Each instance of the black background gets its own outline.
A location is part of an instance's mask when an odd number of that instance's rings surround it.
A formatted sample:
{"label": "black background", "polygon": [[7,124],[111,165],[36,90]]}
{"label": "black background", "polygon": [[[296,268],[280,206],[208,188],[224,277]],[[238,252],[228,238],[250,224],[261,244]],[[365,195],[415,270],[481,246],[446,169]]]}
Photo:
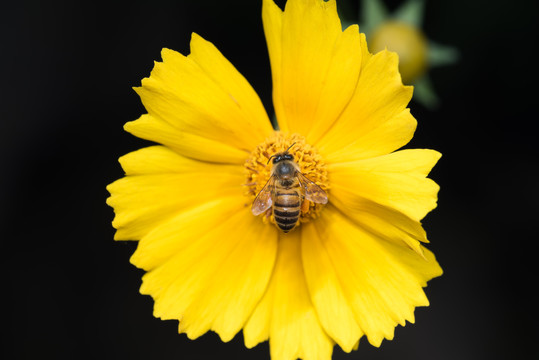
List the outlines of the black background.
{"label": "black background", "polygon": [[[261,19],[261,1],[135,1],[127,3],[17,1],[3,4],[0,24],[2,85],[0,89],[0,212],[3,276],[2,295],[7,345],[2,346],[3,359],[61,358],[202,359],[217,357],[249,359],[269,359],[267,342],[251,350],[244,348],[241,334],[225,345],[212,332],[193,342],[177,332],[177,322],[154,319],[151,297],[138,295],[142,272],[128,263],[136,243],[113,241],[113,211],[105,203],[105,186],[123,175],[117,157],[147,144],[123,131],[122,126],[145,112],[132,88],[149,73],[163,46],[187,54],[190,35],[193,30],[214,43],[251,83],[271,114],[271,78]],[[537,118],[537,16],[539,8],[537,1],[428,1],[424,27],[429,39],[459,48],[462,58],[459,64],[432,70],[431,76],[443,106],[434,112],[412,102],[411,108],[420,125],[409,147],[438,149],[444,155],[430,176],[440,184],[439,205],[424,221],[434,251],[446,274],[430,282],[426,290],[432,306],[416,309],[416,324],[397,328],[395,341],[384,341],[379,350],[362,340],[358,351],[347,355],[336,347],[334,359],[500,359],[538,356],[536,274],[537,212],[534,205],[538,202],[536,132],[532,127]],[[349,3],[353,15],[358,4]],[[394,1],[388,3],[392,9],[400,2]]]}

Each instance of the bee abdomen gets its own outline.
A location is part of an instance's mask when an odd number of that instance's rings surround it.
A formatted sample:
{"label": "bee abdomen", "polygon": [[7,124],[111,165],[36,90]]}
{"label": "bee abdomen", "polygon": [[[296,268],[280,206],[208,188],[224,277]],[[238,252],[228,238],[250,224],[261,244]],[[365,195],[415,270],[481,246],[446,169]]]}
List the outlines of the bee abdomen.
{"label": "bee abdomen", "polygon": [[287,232],[293,229],[299,220],[300,210],[295,208],[292,209],[288,208],[282,208],[278,210],[274,208],[273,213],[275,221],[277,225],[282,231]]}
{"label": "bee abdomen", "polygon": [[288,211],[282,211],[275,209],[274,210],[274,215],[277,217],[299,217],[300,211],[299,209],[295,211],[292,210]]}
{"label": "bee abdomen", "polygon": [[278,227],[285,233],[287,233],[295,227],[296,223],[287,225],[283,225],[278,223]]}
{"label": "bee abdomen", "polygon": [[287,232],[293,229],[296,225],[299,219],[299,215],[298,217],[281,217],[275,216],[274,218],[277,225],[282,231],[286,233]]}
{"label": "bee abdomen", "polygon": [[284,232],[288,232],[294,228],[298,222],[300,214],[301,199],[296,189],[280,189],[275,195],[275,201],[273,211],[275,222],[280,229]]}
{"label": "bee abdomen", "polygon": [[274,209],[273,213],[275,221],[277,225],[280,229],[286,233],[294,228],[297,223],[299,219],[300,214],[300,210],[287,211],[287,209],[279,210]]}
{"label": "bee abdomen", "polygon": [[284,225],[288,225],[295,224],[297,221],[299,217],[283,217],[275,216],[275,221],[279,224]]}

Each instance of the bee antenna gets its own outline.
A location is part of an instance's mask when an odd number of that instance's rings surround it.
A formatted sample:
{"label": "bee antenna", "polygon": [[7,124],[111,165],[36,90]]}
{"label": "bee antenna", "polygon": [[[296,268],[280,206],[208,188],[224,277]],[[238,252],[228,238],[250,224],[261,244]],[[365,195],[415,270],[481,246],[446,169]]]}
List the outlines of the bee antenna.
{"label": "bee antenna", "polygon": [[275,154],[271,156],[270,156],[268,160],[267,164],[269,164],[272,158],[276,156],[276,154]]}
{"label": "bee antenna", "polygon": [[289,146],[285,152],[289,152],[287,151],[290,150],[296,143],[295,141],[293,144]]}

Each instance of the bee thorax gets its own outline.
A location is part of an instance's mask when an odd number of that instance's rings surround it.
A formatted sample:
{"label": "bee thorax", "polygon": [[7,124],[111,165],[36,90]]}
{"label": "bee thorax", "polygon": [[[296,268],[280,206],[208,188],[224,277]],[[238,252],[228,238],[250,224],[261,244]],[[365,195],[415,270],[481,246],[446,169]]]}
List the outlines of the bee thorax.
{"label": "bee thorax", "polygon": [[275,175],[283,179],[289,178],[293,177],[294,173],[295,173],[296,169],[290,161],[285,161],[278,163],[275,167],[274,172],[275,170]]}

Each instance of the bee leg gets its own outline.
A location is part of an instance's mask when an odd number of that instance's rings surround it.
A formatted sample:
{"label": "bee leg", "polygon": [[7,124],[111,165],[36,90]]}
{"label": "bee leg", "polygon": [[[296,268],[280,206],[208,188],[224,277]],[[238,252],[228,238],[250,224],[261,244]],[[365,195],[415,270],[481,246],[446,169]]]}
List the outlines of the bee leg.
{"label": "bee leg", "polygon": [[305,199],[304,199],[303,203],[302,201],[301,210],[304,214],[305,213],[309,210],[310,202],[309,200]]}

